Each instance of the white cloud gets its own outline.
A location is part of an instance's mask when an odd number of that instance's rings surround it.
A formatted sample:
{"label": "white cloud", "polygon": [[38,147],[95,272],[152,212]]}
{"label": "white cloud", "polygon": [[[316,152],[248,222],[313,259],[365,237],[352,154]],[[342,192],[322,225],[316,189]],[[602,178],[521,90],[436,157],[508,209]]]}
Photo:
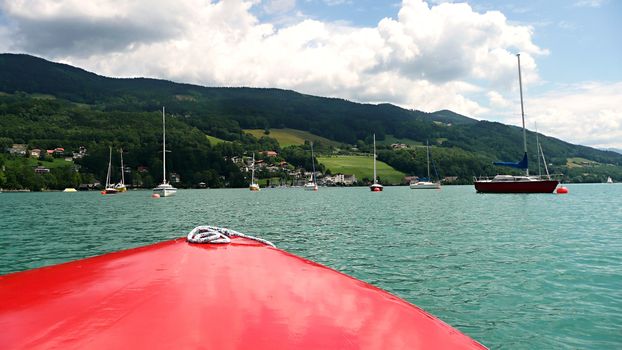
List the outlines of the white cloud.
{"label": "white cloud", "polygon": [[[509,23],[501,12],[493,11],[478,13],[465,3],[442,3],[433,7],[420,0],[403,0],[396,18],[385,18],[374,27],[358,27],[345,23],[328,23],[299,17],[278,27],[270,23],[262,23],[252,13],[253,6],[268,11],[293,13],[295,0],[249,1],[237,0],[215,1],[200,0],[170,1],[60,0],[52,2],[41,0],[0,1],[0,8],[10,24],[0,28],[0,38],[7,38],[5,50],[30,52],[110,76],[145,76],[213,86],[242,86],[286,88],[317,95],[340,97],[362,102],[389,102],[405,107],[429,111],[448,109],[474,117],[488,117],[494,112],[503,117],[509,102],[498,91],[512,91],[516,86],[516,52],[521,52],[524,84],[539,82],[535,57],[548,53],[533,43],[533,27]],[[599,119],[618,110],[603,106]],[[576,115],[566,110],[569,126]]]}
{"label": "white cloud", "polygon": [[543,133],[557,137],[570,142],[588,145],[601,148],[613,147],[622,148],[622,89],[622,82],[615,83],[587,83],[562,87],[558,87],[555,91],[530,99],[526,108],[529,119],[538,121],[538,127]]}
{"label": "white cloud", "polygon": [[58,1],[32,0],[10,1],[1,2],[0,8],[12,25],[12,42],[15,47],[27,52],[55,57],[68,54],[79,56],[131,50],[136,45],[154,43],[184,33],[186,29],[182,18],[167,14],[190,10],[182,3],[178,4],[166,1],[150,2],[130,2],[110,0],[96,0],[92,1],[68,0]]}
{"label": "white cloud", "polygon": [[323,0],[324,3],[329,6],[333,6],[345,4],[352,4],[352,1],[350,0]]}
{"label": "white cloud", "polygon": [[487,94],[488,100],[489,98],[489,103],[491,107],[502,108],[507,108],[511,107],[511,102],[504,97],[503,96],[503,95],[496,91],[489,91]]}
{"label": "white cloud", "polygon": [[263,7],[268,14],[283,13],[290,11],[296,7],[296,0],[267,0]]}
{"label": "white cloud", "polygon": [[597,8],[602,6],[606,1],[604,0],[579,0],[574,3],[574,6],[579,7],[588,7]]}

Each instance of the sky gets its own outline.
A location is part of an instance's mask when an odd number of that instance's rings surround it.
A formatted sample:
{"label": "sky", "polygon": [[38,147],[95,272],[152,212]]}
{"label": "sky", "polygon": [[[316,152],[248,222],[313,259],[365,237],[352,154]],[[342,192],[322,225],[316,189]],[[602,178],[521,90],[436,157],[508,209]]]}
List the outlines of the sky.
{"label": "sky", "polygon": [[0,52],[26,53],[80,67],[102,75],[116,77],[149,77],[209,86],[237,86],[282,88],[319,96],[337,97],[364,103],[390,103],[406,108],[430,112],[448,109],[476,119],[495,121],[516,125],[521,123],[516,53],[520,53],[527,128],[552,136],[574,143],[600,148],[622,148],[622,23],[622,0],[505,0],[442,1],[406,0],[153,0],[0,0]]}

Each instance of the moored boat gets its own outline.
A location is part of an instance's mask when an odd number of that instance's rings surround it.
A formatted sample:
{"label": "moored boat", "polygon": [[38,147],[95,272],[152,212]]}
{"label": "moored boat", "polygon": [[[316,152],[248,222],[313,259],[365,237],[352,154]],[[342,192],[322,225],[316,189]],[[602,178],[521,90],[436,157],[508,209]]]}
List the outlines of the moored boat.
{"label": "moored boat", "polygon": [[166,139],[165,134],[166,136],[165,121],[165,109],[163,106],[162,113],[163,135],[163,182],[153,189],[153,193],[157,194],[161,197],[167,197],[174,196],[178,190],[168,182],[166,178]]}
{"label": "moored boat", "polygon": [[383,191],[383,185],[382,185],[377,181],[376,160],[376,149],[375,134],[373,134],[373,182],[371,186],[370,184],[370,190],[373,192],[379,192]]}
{"label": "moored boat", "polygon": [[124,176],[125,170],[123,160],[123,151],[121,148],[120,152],[121,166],[121,181],[114,186],[117,190],[119,192],[125,192],[127,191],[127,187],[125,185],[125,180]]}
{"label": "moored boat", "polygon": [[412,189],[441,189],[441,184],[439,180],[435,182],[431,181],[430,172],[430,158],[429,145],[427,141],[426,142],[427,167],[427,178],[423,179],[419,179],[419,180],[412,183],[408,186]]}
{"label": "moored boat", "polygon": [[524,176],[502,175],[497,175],[491,178],[479,178],[474,182],[477,192],[492,193],[552,193],[559,183],[557,180],[553,180],[543,179],[537,176]]}
{"label": "moored boat", "polygon": [[[0,327],[0,344],[7,349],[39,348],[88,349],[288,349],[485,349],[482,345],[419,308],[385,291],[316,263],[272,247],[263,241],[222,229],[210,237],[210,231],[192,231],[201,234],[108,254],[43,268],[0,276]],[[187,239],[194,242],[205,240],[220,244],[190,243]]]}
{"label": "moored boat", "polygon": [[109,161],[105,186],[103,192],[102,190],[102,194],[114,194],[118,193],[118,191],[114,186],[114,185],[111,181],[111,163],[112,151],[112,147],[109,147]]}
{"label": "moored boat", "polygon": [[[474,185],[477,192],[484,193],[553,193],[559,182],[550,178],[550,175],[545,178],[541,176],[530,176],[529,172],[524,111],[520,59],[520,54],[517,54],[518,64],[519,85],[521,106],[522,125],[524,153],[523,158],[520,162],[515,163],[511,162],[494,162],[495,165],[506,166],[524,170],[525,176],[503,175],[497,175],[491,178],[486,177],[482,177],[474,179]],[[541,147],[538,145],[538,152],[544,157]]]}
{"label": "moored boat", "polygon": [[256,183],[254,178],[255,166],[255,159],[254,152],[252,157],[251,174],[251,182],[249,186],[249,190],[255,192],[260,191],[260,186]]}
{"label": "moored boat", "polygon": [[318,187],[316,179],[314,160],[313,143],[311,142],[310,144],[311,148],[312,170],[312,174],[310,180],[304,185],[304,189],[308,191],[318,191]]}

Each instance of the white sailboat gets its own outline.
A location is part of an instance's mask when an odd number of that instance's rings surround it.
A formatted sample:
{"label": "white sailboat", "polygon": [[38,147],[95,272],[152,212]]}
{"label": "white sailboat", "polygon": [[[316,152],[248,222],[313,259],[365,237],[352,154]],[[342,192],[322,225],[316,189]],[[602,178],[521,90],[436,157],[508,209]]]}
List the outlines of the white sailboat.
{"label": "white sailboat", "polygon": [[318,191],[318,187],[315,173],[316,173],[314,164],[314,160],[313,143],[311,143],[312,163],[312,171],[313,171],[310,179],[309,182],[304,185],[304,189],[308,191]]}
{"label": "white sailboat", "polygon": [[254,152],[253,155],[251,169],[252,174],[251,178],[251,182],[249,188],[250,191],[260,191],[260,186],[256,183],[255,182],[254,177],[255,165],[255,161]]}
{"label": "white sailboat", "polygon": [[427,179],[421,179],[418,181],[411,183],[410,186],[411,189],[440,189],[441,185],[440,181],[432,182],[430,175],[430,161],[429,144],[426,140],[427,162]]}
{"label": "white sailboat", "polygon": [[607,183],[613,183],[613,181],[611,177],[608,177],[607,179]]}
{"label": "white sailboat", "polygon": [[374,184],[370,185],[370,190],[373,192],[378,192],[383,191],[383,186],[377,182],[376,160],[376,149],[375,134],[373,134],[373,183]]}
{"label": "white sailboat", "polygon": [[112,147],[109,147],[109,161],[105,186],[104,191],[103,189],[102,194],[114,194],[118,193],[118,191],[114,186],[111,181],[111,165]]}
{"label": "white sailboat", "polygon": [[118,191],[119,192],[126,192],[127,190],[126,185],[125,187],[124,172],[123,154],[123,150],[121,148],[120,152],[121,162],[121,181],[114,186]]}
{"label": "white sailboat", "polygon": [[165,134],[166,136],[165,121],[165,110],[164,106],[162,110],[163,132],[163,179],[162,183],[153,189],[153,193],[161,196],[159,197],[167,197],[175,195],[177,191],[177,189],[171,185],[166,180],[166,148],[165,143],[166,139]]}

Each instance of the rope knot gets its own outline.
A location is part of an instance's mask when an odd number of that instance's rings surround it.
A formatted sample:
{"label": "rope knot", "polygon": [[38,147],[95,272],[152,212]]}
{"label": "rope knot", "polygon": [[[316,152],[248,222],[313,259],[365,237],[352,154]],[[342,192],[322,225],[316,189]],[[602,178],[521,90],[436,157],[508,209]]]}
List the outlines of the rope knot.
{"label": "rope knot", "polygon": [[187,234],[187,241],[191,243],[218,244],[227,244],[231,242],[231,237],[236,236],[254,240],[269,246],[274,247],[276,246],[272,243],[263,239],[243,234],[239,232],[225,228],[213,226],[197,226]]}

